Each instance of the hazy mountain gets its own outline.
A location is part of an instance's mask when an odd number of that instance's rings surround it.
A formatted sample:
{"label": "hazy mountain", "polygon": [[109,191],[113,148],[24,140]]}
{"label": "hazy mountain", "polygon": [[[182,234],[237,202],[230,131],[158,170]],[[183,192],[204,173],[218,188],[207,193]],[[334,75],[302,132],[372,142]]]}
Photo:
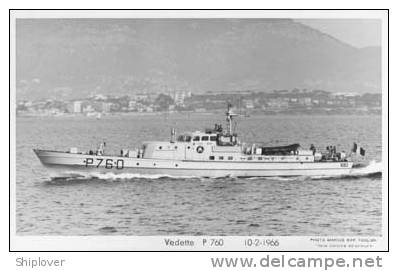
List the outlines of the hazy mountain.
{"label": "hazy mountain", "polygon": [[199,19],[195,20],[173,19],[119,19],[60,20],[44,19],[36,20],[20,18],[17,22],[17,76],[18,98],[52,97],[56,94],[71,97],[81,97],[93,92],[115,94],[122,94],[153,90],[171,89],[175,90],[188,89],[194,92],[251,89],[265,90],[302,88],[352,92],[381,92],[381,47],[357,49],[321,32],[289,19]]}

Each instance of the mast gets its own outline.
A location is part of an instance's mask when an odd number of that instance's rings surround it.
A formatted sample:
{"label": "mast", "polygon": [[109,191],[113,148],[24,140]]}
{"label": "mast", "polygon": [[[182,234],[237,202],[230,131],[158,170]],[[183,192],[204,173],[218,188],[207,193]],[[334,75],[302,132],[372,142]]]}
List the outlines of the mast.
{"label": "mast", "polygon": [[228,102],[226,116],[228,117],[226,118],[227,124],[227,128],[229,135],[232,135],[233,133],[233,129],[232,124],[234,115],[235,116],[237,116],[237,114],[232,113],[232,109],[231,111],[232,105],[229,103]]}

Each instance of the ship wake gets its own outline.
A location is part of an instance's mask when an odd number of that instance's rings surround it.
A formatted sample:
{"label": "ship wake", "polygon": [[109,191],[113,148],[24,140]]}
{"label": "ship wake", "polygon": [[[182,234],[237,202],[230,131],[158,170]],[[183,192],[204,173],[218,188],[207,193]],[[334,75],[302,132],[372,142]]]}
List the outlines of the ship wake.
{"label": "ship wake", "polygon": [[121,173],[117,174],[109,172],[110,173],[83,173],[69,172],[65,172],[57,175],[51,175],[51,181],[58,182],[73,181],[71,182],[94,181],[114,181],[135,180],[139,181],[140,180],[168,180],[177,179],[175,180],[182,179],[198,179],[198,177],[192,176],[174,176],[162,174],[149,174],[127,173]]}

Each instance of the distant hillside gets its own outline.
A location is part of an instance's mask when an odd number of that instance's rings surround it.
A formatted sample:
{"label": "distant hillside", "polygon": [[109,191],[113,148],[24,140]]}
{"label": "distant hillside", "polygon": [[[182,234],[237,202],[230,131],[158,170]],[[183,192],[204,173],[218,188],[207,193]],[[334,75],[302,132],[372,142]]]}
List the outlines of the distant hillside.
{"label": "distant hillside", "polygon": [[289,19],[199,19],[195,20],[173,19],[119,19],[79,19],[56,19],[18,19],[17,24],[17,76],[18,98],[31,98],[60,96],[69,97],[81,97],[92,92],[114,94],[130,94],[147,90],[153,91],[165,89],[188,89],[194,92],[254,89],[265,90],[302,88],[354,92],[381,92],[381,48],[369,48],[359,49],[348,45],[330,36]]}

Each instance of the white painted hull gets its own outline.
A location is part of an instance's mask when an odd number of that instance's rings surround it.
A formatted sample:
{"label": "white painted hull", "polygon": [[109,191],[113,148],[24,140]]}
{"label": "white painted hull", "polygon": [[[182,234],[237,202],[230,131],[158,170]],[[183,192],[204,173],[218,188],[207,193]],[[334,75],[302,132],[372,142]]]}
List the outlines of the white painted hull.
{"label": "white painted hull", "polygon": [[132,158],[116,156],[101,156],[81,154],[74,154],[62,152],[34,150],[43,165],[60,173],[107,173],[122,174],[129,173],[151,175],[185,176],[202,177],[222,177],[226,176],[247,177],[276,176],[331,176],[348,175],[352,172],[353,162],[295,162],[233,161],[226,162],[222,161],[191,161]]}

